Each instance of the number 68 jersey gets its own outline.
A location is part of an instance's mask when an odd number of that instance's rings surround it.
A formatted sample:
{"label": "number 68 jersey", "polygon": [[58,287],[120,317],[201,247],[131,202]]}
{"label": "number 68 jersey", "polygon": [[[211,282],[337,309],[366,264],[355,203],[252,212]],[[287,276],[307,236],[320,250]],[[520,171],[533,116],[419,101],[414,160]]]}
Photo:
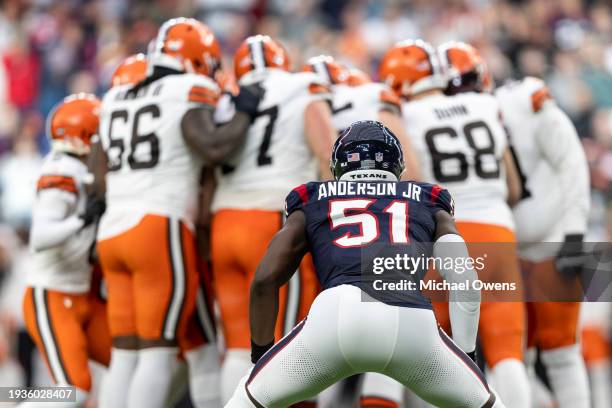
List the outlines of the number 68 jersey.
{"label": "number 68 jersey", "polygon": [[[314,101],[331,99],[330,91],[315,74],[307,72],[292,73],[277,69],[269,68],[260,83],[265,90],[264,97],[259,106],[259,113],[250,127],[244,145],[217,171],[217,187],[212,205],[213,212],[223,208],[239,209],[251,209],[281,211],[287,191],[297,185],[317,178],[317,163],[306,138],[304,118],[306,107]],[[243,77],[248,80],[256,78]]]}
{"label": "number 68 jersey", "polygon": [[101,221],[98,238],[103,239],[117,235],[136,225],[145,214],[156,214],[180,218],[192,224],[197,213],[197,197],[200,175],[203,162],[187,145],[182,136],[181,124],[184,114],[192,108],[206,104],[214,107],[219,95],[219,89],[211,79],[201,75],[186,73],[164,76],[139,89],[136,93],[130,92],[131,86],[121,86],[112,88],[103,99],[100,117],[100,141],[108,159],[108,172],[106,176],[106,190],[107,210]]}
{"label": "number 68 jersey", "polygon": [[491,95],[468,92],[453,96],[435,95],[406,103],[401,107],[407,132],[419,159],[424,181],[439,184],[448,189],[456,201],[455,218],[458,221],[500,225],[513,230],[514,226],[511,211],[506,202],[508,192],[502,160],[508,145],[507,135],[500,120],[499,107],[495,98]]}

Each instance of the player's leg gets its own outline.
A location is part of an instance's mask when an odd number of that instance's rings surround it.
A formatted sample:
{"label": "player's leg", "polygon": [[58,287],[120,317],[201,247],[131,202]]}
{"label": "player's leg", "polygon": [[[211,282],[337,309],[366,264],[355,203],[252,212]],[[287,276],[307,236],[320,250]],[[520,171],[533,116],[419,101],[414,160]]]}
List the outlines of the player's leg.
{"label": "player's leg", "polygon": [[[535,344],[540,349],[542,362],[545,367],[556,400],[560,408],[571,407],[590,407],[590,396],[588,380],[586,369],[578,340],[578,324],[580,304],[575,302],[538,302],[532,304],[532,315],[535,319]],[[555,273],[552,261],[537,264],[530,272],[543,277],[548,273]]]}
{"label": "player's leg", "polygon": [[[322,292],[313,304],[308,318],[300,323],[261,358],[248,375],[242,379],[226,407],[285,407],[316,395],[322,390],[341,379],[357,372],[346,361],[340,347],[343,340],[340,334],[341,294],[345,285]],[[351,286],[351,290],[359,290]]]}
{"label": "player's leg", "polygon": [[[211,292],[201,287],[196,296],[196,308],[189,322],[186,334],[180,342],[180,347],[189,368],[189,387],[192,401],[197,408],[214,408],[221,406],[220,395],[220,358],[216,342],[216,334],[214,318],[212,312],[213,304],[210,300],[212,296]],[[200,279],[206,278],[206,274],[201,274]]]}
{"label": "player's leg", "polygon": [[504,407],[503,403],[490,388],[480,370],[438,326],[432,311],[425,309],[399,308],[399,317],[396,346],[390,361],[383,373],[392,377],[403,384],[424,400],[436,406],[447,407]]}
{"label": "player's leg", "polygon": [[[65,407],[81,407],[87,399],[91,386],[91,377],[88,365],[86,338],[82,324],[87,312],[87,295],[73,295],[49,290],[39,287],[28,287],[24,299],[24,316],[27,329],[42,355],[50,371],[54,383],[58,385],[72,385],[76,387],[76,402],[61,404]],[[34,406],[29,402],[23,406]]]}
{"label": "player's leg", "polygon": [[[610,385],[612,382],[612,368],[611,366],[612,348],[605,329],[606,322],[595,322],[591,320],[582,328],[582,345],[585,362],[589,376],[591,387],[592,399],[594,408],[604,408],[612,399],[612,389]],[[583,307],[598,307],[601,305],[588,304],[584,304]],[[602,307],[609,307],[609,304],[603,304]]]}
{"label": "player's leg", "polygon": [[138,361],[133,377],[128,396],[128,405],[136,407],[144,406],[153,408],[163,406],[168,396],[170,384],[179,364],[178,359],[178,340],[185,335],[188,319],[194,311],[196,293],[198,285],[198,271],[193,256],[189,256],[190,251],[195,254],[194,235],[182,221],[176,218],[151,215],[146,215],[134,231],[132,245],[128,266],[133,272],[136,324],[139,341]]}
{"label": "player's leg", "polygon": [[107,372],[102,381],[99,402],[101,408],[127,407],[127,396],[138,359],[138,342],[136,326],[133,279],[123,260],[125,251],[129,251],[131,245],[129,231],[124,234],[98,242],[97,249],[107,290],[107,307],[108,325],[112,341],[111,360]]}
{"label": "player's leg", "polygon": [[221,398],[223,404],[229,399],[238,382],[250,368],[250,347],[248,327],[248,308],[249,282],[246,274],[241,267],[236,252],[242,250],[245,244],[245,232],[241,230],[236,218],[240,212],[222,210],[215,214],[212,224],[211,238],[212,266],[215,290],[220,310],[222,331],[225,342],[225,356],[223,360],[221,371]]}
{"label": "player's leg", "polygon": [[108,367],[110,363],[112,342],[108,321],[107,304],[101,284],[101,270],[95,269],[95,273],[88,298],[89,306],[89,314],[85,329],[86,331],[88,353],[91,360]]}
{"label": "player's leg", "polygon": [[[491,372],[490,377],[505,405],[511,408],[530,407],[530,387],[526,368],[524,362],[524,352],[526,333],[525,304],[521,301],[509,301],[513,298],[501,298],[497,301],[488,301],[485,293],[481,307],[479,329],[479,337],[485,357],[485,361]],[[486,282],[504,282],[522,284],[514,234],[508,229],[499,226],[475,223],[457,223],[458,229],[468,244],[469,251],[472,258],[481,258],[486,266],[479,271],[479,278]]]}
{"label": "player's leg", "polygon": [[213,219],[211,240],[214,283],[221,314],[221,320],[226,351],[221,370],[221,392],[222,402],[226,402],[231,396],[238,383],[252,365],[250,361],[250,342],[248,310],[250,282],[261,259],[265,253],[269,242],[281,226],[281,213],[250,210],[221,210],[216,213]]}
{"label": "player's leg", "polygon": [[500,302],[496,303],[482,303],[479,330],[485,361],[491,372],[490,376],[501,398],[508,407],[515,407],[530,406],[530,387],[524,360],[524,309],[522,303],[514,302]]}

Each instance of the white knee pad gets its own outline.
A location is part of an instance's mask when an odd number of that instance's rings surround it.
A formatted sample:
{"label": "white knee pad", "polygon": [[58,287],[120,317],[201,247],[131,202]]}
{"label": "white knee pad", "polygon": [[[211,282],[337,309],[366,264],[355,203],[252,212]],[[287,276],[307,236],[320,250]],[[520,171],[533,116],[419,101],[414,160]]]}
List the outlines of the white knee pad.
{"label": "white knee pad", "polygon": [[215,344],[198,347],[185,353],[185,358],[189,368],[189,376],[190,392],[192,401],[197,408],[215,408],[221,406],[220,395],[220,357]]}
{"label": "white knee pad", "polygon": [[525,366],[522,362],[516,359],[506,359],[497,363],[491,370],[491,379],[497,393],[504,405],[509,408],[523,408],[531,406],[531,391]]}
{"label": "white knee pad", "polygon": [[541,351],[541,358],[544,365],[554,393],[555,397],[560,408],[590,408],[590,396],[588,380],[584,361],[578,344],[569,346],[545,351]]}
{"label": "white knee pad", "polygon": [[240,349],[230,349],[226,352],[221,371],[221,399],[224,404],[230,399],[242,377],[247,373],[252,366],[250,359],[250,350]]}
{"label": "white knee pad", "polygon": [[102,381],[99,393],[99,408],[123,408],[127,406],[127,397],[132,378],[138,361],[138,350],[126,350],[113,348],[111,352],[111,360],[110,365]]}
{"label": "white knee pad", "polygon": [[138,363],[134,374],[128,395],[128,407],[137,407],[162,408],[167,400],[170,393],[170,387],[173,378],[179,366],[177,358],[178,349],[174,347],[157,347],[144,349],[139,351]]}

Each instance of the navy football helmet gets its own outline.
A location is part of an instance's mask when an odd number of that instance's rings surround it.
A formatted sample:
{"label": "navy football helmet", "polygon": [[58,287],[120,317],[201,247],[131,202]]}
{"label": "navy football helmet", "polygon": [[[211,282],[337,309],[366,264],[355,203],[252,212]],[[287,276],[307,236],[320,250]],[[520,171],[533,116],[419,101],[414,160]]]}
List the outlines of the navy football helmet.
{"label": "navy football helmet", "polygon": [[385,179],[383,172],[392,173],[398,181],[405,167],[401,144],[396,136],[385,126],[381,123],[376,121],[359,121],[354,123],[342,132],[333,147],[330,166],[332,173],[337,180],[346,174],[352,172],[360,171],[354,174],[372,174],[375,179],[377,174],[381,179]]}

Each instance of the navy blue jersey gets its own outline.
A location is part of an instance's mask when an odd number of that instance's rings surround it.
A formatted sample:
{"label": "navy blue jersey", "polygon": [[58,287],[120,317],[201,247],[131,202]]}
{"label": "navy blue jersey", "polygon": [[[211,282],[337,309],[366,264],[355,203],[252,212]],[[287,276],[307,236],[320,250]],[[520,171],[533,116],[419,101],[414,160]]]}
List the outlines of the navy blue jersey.
{"label": "navy blue jersey", "polygon": [[[344,284],[353,284],[372,296],[387,303],[408,306],[427,307],[431,304],[420,292],[419,285],[427,270],[427,260],[431,255],[436,228],[435,213],[441,210],[453,214],[453,201],[448,191],[436,185],[406,181],[398,182],[378,182],[328,181],[307,183],[292,190],[285,200],[287,217],[297,210],[303,211],[306,219],[307,238],[319,281],[324,289]],[[384,282],[414,281],[416,285],[406,290],[390,290],[380,289],[380,279]]]}

